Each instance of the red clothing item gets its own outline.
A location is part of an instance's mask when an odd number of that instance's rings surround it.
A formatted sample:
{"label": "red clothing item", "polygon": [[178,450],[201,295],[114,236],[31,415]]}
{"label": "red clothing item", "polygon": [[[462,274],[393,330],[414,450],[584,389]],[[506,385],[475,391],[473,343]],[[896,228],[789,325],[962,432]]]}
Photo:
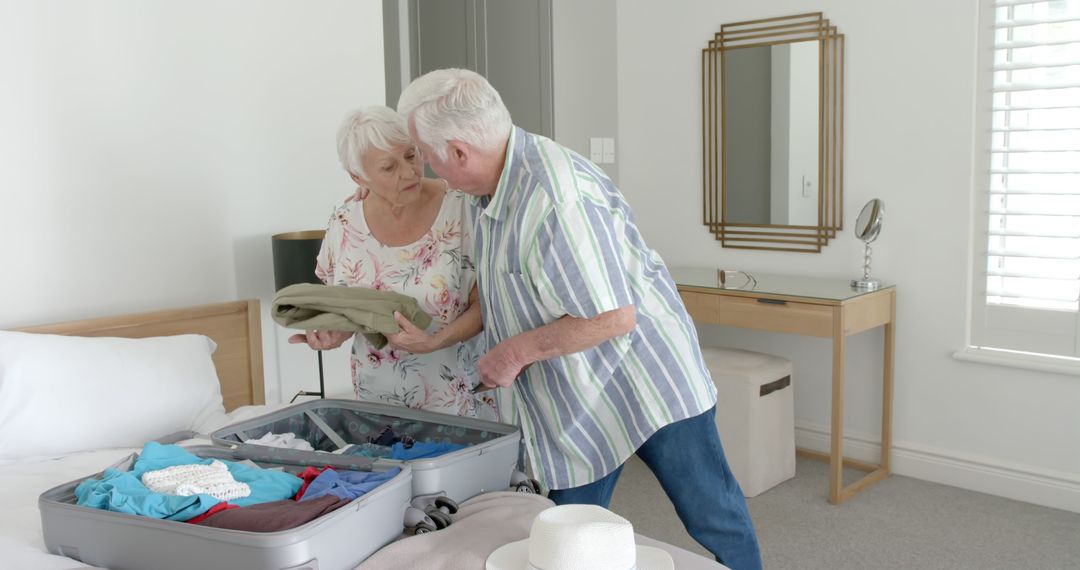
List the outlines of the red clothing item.
{"label": "red clothing item", "polygon": [[197,524],[203,521],[213,515],[226,510],[240,508],[238,505],[233,505],[223,501],[211,507],[211,509],[204,513],[186,521],[185,522],[193,524]]}
{"label": "red clothing item", "polygon": [[329,466],[325,466],[320,469],[309,465],[303,472],[297,475],[304,481],[301,487],[293,498],[296,501],[300,501],[312,481],[318,477],[322,472],[333,469]]}

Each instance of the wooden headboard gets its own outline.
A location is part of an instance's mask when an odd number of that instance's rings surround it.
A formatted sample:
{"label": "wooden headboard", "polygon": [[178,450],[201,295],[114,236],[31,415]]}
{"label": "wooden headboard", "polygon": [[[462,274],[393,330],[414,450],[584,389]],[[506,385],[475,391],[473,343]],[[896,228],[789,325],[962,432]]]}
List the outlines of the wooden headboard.
{"label": "wooden headboard", "polygon": [[97,337],[101,336],[135,338],[193,333],[206,335],[218,343],[213,358],[219,379],[226,412],[243,405],[265,403],[263,374],[260,313],[258,300],[244,300],[232,302],[94,319],[15,329],[24,332]]}

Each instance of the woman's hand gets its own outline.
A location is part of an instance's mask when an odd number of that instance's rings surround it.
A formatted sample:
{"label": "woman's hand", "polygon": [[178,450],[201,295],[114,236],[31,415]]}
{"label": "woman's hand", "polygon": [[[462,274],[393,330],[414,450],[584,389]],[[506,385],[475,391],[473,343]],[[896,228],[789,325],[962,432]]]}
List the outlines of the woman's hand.
{"label": "woman's hand", "polygon": [[426,354],[442,348],[436,337],[417,327],[399,312],[395,311],[394,317],[402,332],[386,335],[390,346],[417,354]]}
{"label": "woman's hand", "polygon": [[343,331],[318,331],[310,330],[302,334],[296,334],[289,337],[288,342],[292,344],[307,343],[312,349],[319,350],[327,350],[334,349],[339,347],[353,336],[353,332]]}

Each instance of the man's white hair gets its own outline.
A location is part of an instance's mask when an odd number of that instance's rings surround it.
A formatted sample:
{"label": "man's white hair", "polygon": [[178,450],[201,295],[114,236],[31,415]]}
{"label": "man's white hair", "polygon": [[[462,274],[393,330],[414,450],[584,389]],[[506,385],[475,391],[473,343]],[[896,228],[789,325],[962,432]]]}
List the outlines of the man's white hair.
{"label": "man's white hair", "polygon": [[362,157],[372,147],[389,150],[396,146],[413,145],[405,120],[400,114],[387,106],[367,106],[351,112],[346,116],[338,130],[337,145],[340,162],[346,171],[368,181],[362,165]]}
{"label": "man's white hair", "polygon": [[398,112],[408,120],[412,120],[418,137],[443,161],[447,160],[447,142],[454,139],[484,150],[495,150],[508,139],[512,126],[511,117],[499,94],[484,77],[470,70],[458,69],[442,69],[430,72],[414,80],[402,93],[398,102]]}

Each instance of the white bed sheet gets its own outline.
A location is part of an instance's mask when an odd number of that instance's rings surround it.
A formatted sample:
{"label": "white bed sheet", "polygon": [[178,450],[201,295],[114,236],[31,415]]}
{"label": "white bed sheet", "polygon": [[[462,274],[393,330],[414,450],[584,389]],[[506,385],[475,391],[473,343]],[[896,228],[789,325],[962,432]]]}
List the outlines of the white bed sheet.
{"label": "white bed sheet", "polygon": [[62,569],[91,568],[69,558],[49,554],[44,547],[38,503],[39,495],[50,488],[99,471],[138,450],[134,449],[110,449],[67,455],[52,459],[24,462],[0,466],[0,505],[4,505],[8,512],[0,518],[0,552],[2,556],[1,566],[8,568]]}

